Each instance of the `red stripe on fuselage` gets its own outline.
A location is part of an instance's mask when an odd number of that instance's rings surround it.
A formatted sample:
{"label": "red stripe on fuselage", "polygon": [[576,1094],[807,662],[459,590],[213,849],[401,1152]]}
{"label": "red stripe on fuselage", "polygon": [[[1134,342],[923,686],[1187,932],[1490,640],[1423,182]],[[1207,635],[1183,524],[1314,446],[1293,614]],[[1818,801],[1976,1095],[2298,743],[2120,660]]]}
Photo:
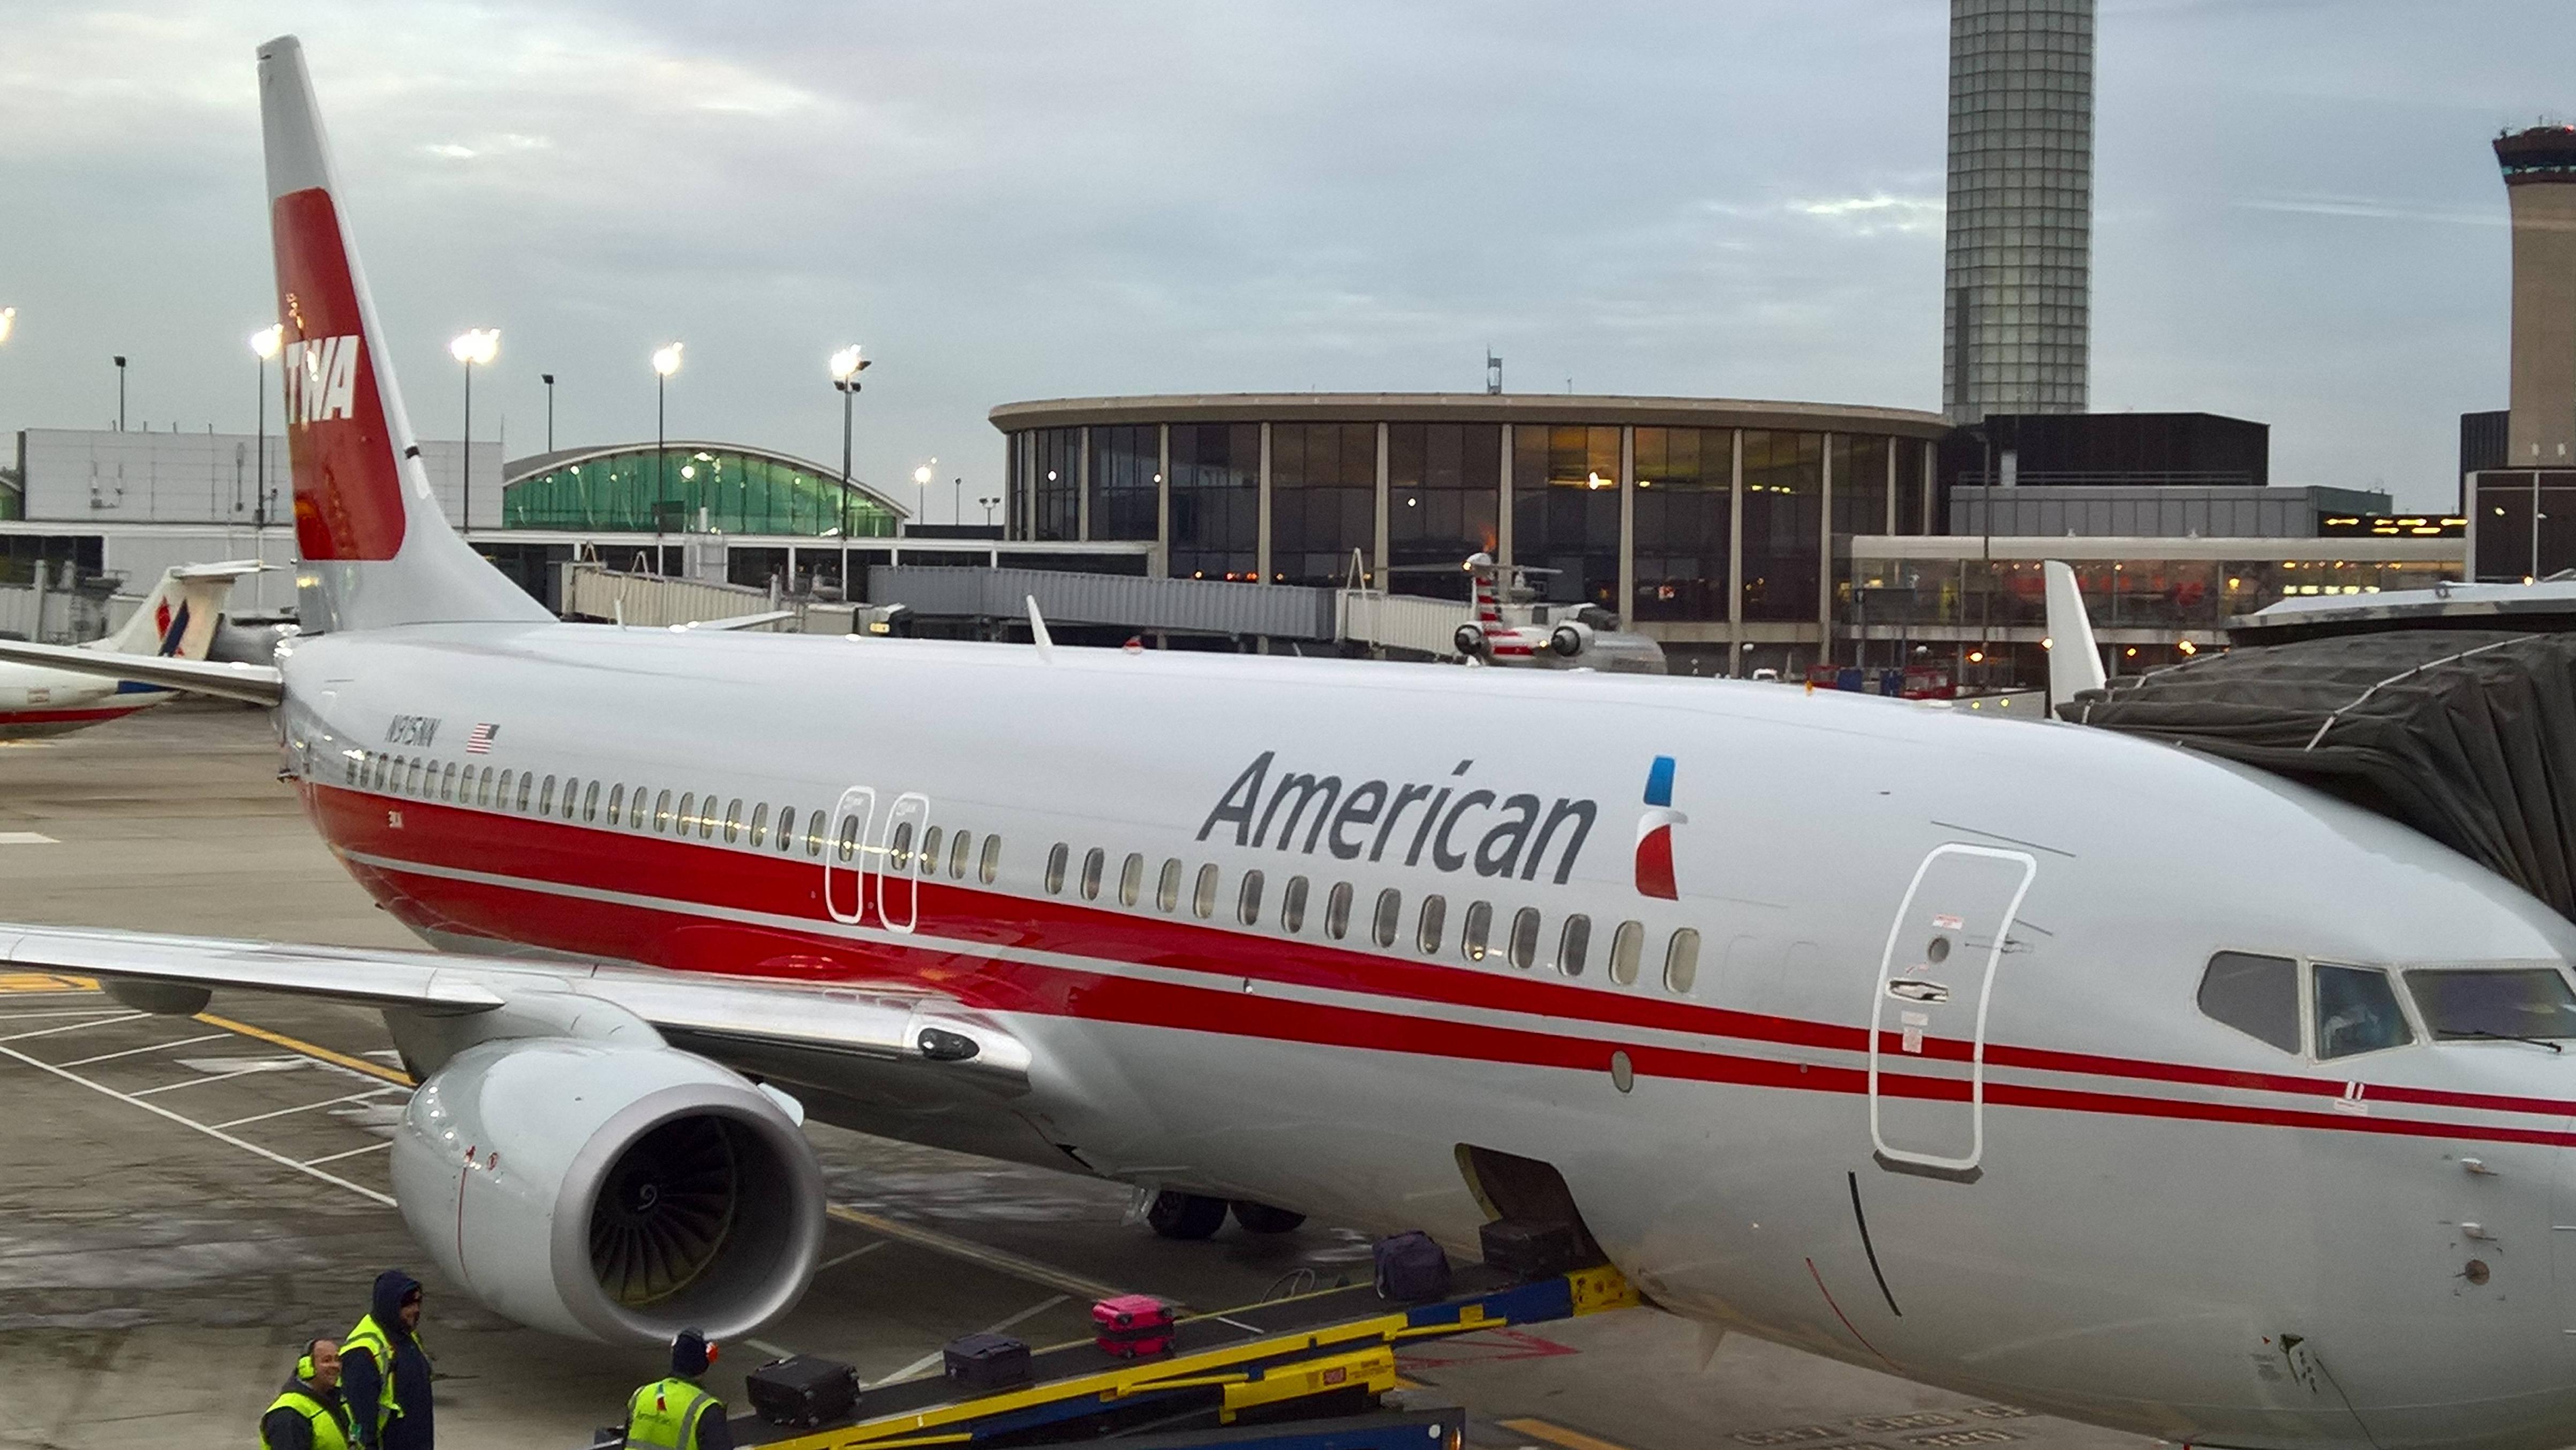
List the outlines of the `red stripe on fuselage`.
{"label": "red stripe on fuselage", "polygon": [[122,717],[161,702],[157,700],[134,705],[71,710],[34,710],[0,711],[0,726],[28,724],[83,723],[111,720]]}
{"label": "red stripe on fuselage", "polygon": [[[1242,1012],[1243,982],[1252,981],[1534,1016],[1859,1053],[1868,1049],[1867,1029],[1752,1013],[1245,934],[1180,920],[907,875],[888,878],[917,892],[916,935],[905,945],[835,935],[823,901],[823,863],[796,851],[781,854],[313,784],[307,798],[324,836],[343,852],[526,881],[523,887],[350,862],[351,869],[406,922],[431,929],[704,973],[811,981],[908,983],[936,988],[974,1007],[1588,1070],[1605,1069],[1610,1042],[1264,997],[1258,1014]],[[2576,1145],[2576,1134],[2391,1120],[1988,1081],[1988,1102],[2065,1110]],[[1989,1044],[1984,1061],[1998,1067],[2340,1099],[2347,1082]],[[1620,1042],[1642,1075],[1837,1092],[1866,1091],[1862,1070]],[[1968,1063],[1972,1044],[1928,1039],[1921,1054],[1901,1054],[1898,1033],[1881,1035],[1883,1095],[1964,1100],[1968,1081],[1898,1072],[1889,1061]],[[2372,1084],[2371,1101],[2566,1117],[2576,1103]],[[1203,973],[1211,984],[1198,988],[992,957],[979,944]],[[705,918],[698,906],[812,921],[815,931]],[[646,905],[546,892],[546,884],[657,899]],[[854,873],[834,870],[834,898],[847,907]],[[863,925],[878,927],[873,876]]]}

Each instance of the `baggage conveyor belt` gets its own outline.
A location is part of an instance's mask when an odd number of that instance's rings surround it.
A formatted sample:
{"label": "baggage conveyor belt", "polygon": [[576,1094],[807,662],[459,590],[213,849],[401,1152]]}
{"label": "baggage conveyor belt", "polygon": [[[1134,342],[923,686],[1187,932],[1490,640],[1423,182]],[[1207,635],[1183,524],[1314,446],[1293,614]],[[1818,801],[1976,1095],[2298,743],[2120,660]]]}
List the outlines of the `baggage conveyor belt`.
{"label": "baggage conveyor belt", "polygon": [[1406,1407],[1379,1397],[1397,1389],[1395,1351],[1415,1340],[1572,1317],[1636,1305],[1639,1297],[1617,1270],[1606,1265],[1536,1280],[1519,1280],[1488,1265],[1459,1268],[1448,1297],[1410,1305],[1382,1300],[1368,1283],[1178,1320],[1169,1352],[1135,1359],[1114,1357],[1088,1340],[1033,1352],[1027,1381],[982,1393],[962,1391],[940,1374],[922,1376],[866,1391],[854,1418],[815,1429],[784,1429],[743,1414],[728,1423],[735,1444],[783,1450],[907,1450],[911,1447],[1041,1445],[1116,1438],[1122,1450],[1170,1450],[1221,1446],[1241,1450],[1372,1450],[1399,1445],[1454,1450],[1464,1420],[1452,1406]]}

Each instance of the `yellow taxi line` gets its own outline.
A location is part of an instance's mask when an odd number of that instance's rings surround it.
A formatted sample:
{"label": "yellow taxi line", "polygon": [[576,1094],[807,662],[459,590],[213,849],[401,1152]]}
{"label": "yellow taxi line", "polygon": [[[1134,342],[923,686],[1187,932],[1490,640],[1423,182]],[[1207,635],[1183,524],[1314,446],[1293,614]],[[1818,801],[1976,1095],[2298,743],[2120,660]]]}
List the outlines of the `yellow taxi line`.
{"label": "yellow taxi line", "polygon": [[1534,1418],[1499,1420],[1499,1427],[1548,1442],[1567,1450],[1630,1450],[1627,1446]]}

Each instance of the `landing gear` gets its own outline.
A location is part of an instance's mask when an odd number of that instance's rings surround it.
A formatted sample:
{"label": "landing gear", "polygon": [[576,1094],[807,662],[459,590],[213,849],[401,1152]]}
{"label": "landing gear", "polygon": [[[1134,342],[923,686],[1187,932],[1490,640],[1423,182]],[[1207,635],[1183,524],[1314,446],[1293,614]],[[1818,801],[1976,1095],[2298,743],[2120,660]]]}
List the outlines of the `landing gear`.
{"label": "landing gear", "polygon": [[1243,1229],[1253,1234],[1273,1235],[1291,1232],[1301,1226],[1306,1215],[1246,1200],[1234,1200],[1231,1205],[1233,1216]]}
{"label": "landing gear", "polygon": [[1146,1220],[1159,1237],[1177,1240],[1202,1240],[1210,1237],[1222,1226],[1229,1206],[1225,1200],[1182,1192],[1166,1190],[1158,1193],[1146,1212]]}

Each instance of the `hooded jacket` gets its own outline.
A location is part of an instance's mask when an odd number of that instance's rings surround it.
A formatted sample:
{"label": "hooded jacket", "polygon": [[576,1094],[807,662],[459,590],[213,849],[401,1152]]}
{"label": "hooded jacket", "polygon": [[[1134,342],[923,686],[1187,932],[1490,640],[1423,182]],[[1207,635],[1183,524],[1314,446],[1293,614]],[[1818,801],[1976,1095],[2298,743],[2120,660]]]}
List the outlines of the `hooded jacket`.
{"label": "hooded jacket", "polygon": [[[379,1450],[430,1450],[435,1441],[429,1360],[416,1333],[403,1329],[400,1312],[403,1301],[422,1286],[402,1270],[388,1269],[375,1279],[369,1313],[391,1345],[393,1364],[379,1366],[371,1349],[344,1345],[342,1390],[350,1411],[354,1442]],[[379,1445],[375,1416],[384,1376],[389,1372],[401,1414],[386,1419]]]}

